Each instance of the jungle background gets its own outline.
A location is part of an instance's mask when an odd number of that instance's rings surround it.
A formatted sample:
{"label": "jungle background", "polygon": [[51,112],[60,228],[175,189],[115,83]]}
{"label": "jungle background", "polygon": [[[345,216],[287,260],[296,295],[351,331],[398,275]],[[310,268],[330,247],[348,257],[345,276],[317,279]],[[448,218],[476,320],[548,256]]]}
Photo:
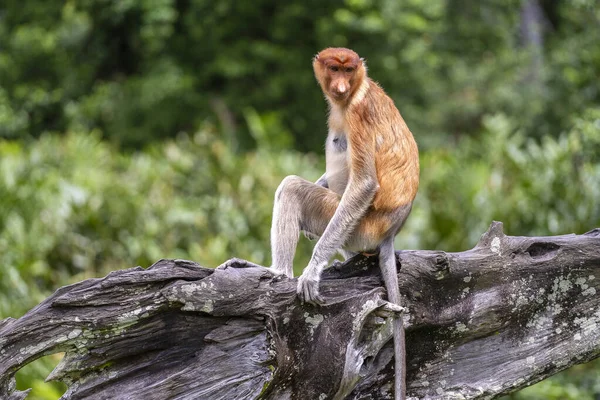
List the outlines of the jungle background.
{"label": "jungle background", "polygon": [[[138,265],[146,267],[161,258],[185,258],[213,268],[234,255],[269,266],[269,232],[273,194],[282,178],[293,173],[315,181],[324,171],[323,145],[326,134],[326,104],[311,70],[311,59],[322,47],[349,46],[366,59],[370,74],[395,101],[418,142],[421,153],[421,186],[411,217],[396,243],[397,249],[437,249],[456,252],[472,248],[493,219],[504,222],[506,234],[523,236],[583,233],[600,225],[600,4],[595,0],[288,0],[215,0],[3,0],[0,4],[0,318],[20,316],[61,286]],[[513,395],[511,399],[600,399],[600,365],[598,361],[575,367]],[[42,381],[61,356],[48,356],[28,366],[17,374],[19,389],[33,387],[31,399],[57,399],[65,386]],[[297,273],[307,264],[312,244],[303,239],[296,260]]]}

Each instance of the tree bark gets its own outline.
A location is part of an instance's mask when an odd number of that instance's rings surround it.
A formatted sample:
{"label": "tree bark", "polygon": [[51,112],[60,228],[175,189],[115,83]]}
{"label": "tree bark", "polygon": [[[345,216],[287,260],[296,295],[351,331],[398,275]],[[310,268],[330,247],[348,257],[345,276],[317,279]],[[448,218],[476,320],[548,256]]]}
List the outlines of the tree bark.
{"label": "tree bark", "polygon": [[[208,269],[185,260],[160,260],[148,269],[137,267],[64,287],[19,319],[6,319],[0,322],[0,399],[23,399],[27,393],[14,390],[14,374],[19,368],[44,355],[65,351],[65,357],[48,378],[61,380],[70,387],[63,397],[69,399],[311,399],[393,399],[393,354],[390,325],[393,310],[387,302],[375,257],[359,256],[325,271],[321,285],[326,304],[320,307],[300,304],[295,294],[297,280],[274,276],[266,267],[245,267],[242,261],[221,269]],[[434,251],[398,251],[400,291],[408,311],[404,316],[406,330],[408,397],[423,399],[488,399],[520,389],[577,363],[587,362],[600,354],[600,229],[583,234],[548,237],[513,237],[504,235],[501,223],[493,223],[473,250],[457,253]]]}

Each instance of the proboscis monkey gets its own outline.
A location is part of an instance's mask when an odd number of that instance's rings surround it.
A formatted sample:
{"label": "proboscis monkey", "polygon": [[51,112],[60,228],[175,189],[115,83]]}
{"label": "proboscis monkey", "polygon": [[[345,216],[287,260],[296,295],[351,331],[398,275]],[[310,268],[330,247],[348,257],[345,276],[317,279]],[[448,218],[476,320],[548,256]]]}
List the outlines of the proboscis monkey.
{"label": "proboscis monkey", "polygon": [[[301,301],[316,304],[324,302],[319,293],[320,274],[333,255],[339,250],[345,258],[358,253],[379,253],[379,263],[390,302],[398,305],[400,300],[394,246],[394,239],[409,215],[419,185],[419,159],[417,146],[411,133],[393,102],[378,85],[368,77],[364,61],[354,51],[343,48],[326,48],[313,59],[314,72],[329,104],[328,135],[326,143],[326,172],[315,184],[297,176],[287,176],[276,191],[271,234],[272,268],[289,277],[293,277],[293,259],[301,230],[311,237],[319,237],[309,263],[298,280],[297,292]],[[404,331],[401,317],[394,317],[396,399],[405,399],[405,366]]]}

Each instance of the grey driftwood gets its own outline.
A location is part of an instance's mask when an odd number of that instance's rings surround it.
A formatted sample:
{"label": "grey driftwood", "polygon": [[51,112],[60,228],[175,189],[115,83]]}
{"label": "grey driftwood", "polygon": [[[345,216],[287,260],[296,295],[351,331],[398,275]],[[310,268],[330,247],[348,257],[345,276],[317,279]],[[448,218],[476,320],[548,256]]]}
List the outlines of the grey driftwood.
{"label": "grey driftwood", "polygon": [[[182,260],[160,260],[147,270],[140,267],[114,272],[101,279],[92,279],[64,287],[19,319],[6,319],[0,322],[0,399],[23,399],[27,393],[14,390],[14,373],[26,364],[49,353],[66,352],[64,359],[48,378],[67,382],[66,399],[341,399],[392,399],[393,373],[390,314],[375,258],[358,257],[326,270],[321,288],[328,304],[321,307],[300,304],[295,296],[296,280],[275,277],[269,269],[233,263],[231,267],[213,270]],[[572,365],[600,356],[600,229],[583,234],[548,237],[514,237],[504,235],[501,223],[493,223],[473,250],[457,253],[434,251],[398,251],[400,289],[408,311],[405,315],[409,396],[421,399],[489,399],[530,385]]]}

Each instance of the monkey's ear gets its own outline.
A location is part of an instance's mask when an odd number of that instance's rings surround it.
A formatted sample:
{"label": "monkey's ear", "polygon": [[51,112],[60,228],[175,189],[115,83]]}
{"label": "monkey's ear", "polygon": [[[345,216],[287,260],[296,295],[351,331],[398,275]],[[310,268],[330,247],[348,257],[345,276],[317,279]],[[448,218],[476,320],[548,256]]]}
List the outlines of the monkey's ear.
{"label": "monkey's ear", "polygon": [[319,60],[319,54],[316,54],[314,58],[314,60]]}

